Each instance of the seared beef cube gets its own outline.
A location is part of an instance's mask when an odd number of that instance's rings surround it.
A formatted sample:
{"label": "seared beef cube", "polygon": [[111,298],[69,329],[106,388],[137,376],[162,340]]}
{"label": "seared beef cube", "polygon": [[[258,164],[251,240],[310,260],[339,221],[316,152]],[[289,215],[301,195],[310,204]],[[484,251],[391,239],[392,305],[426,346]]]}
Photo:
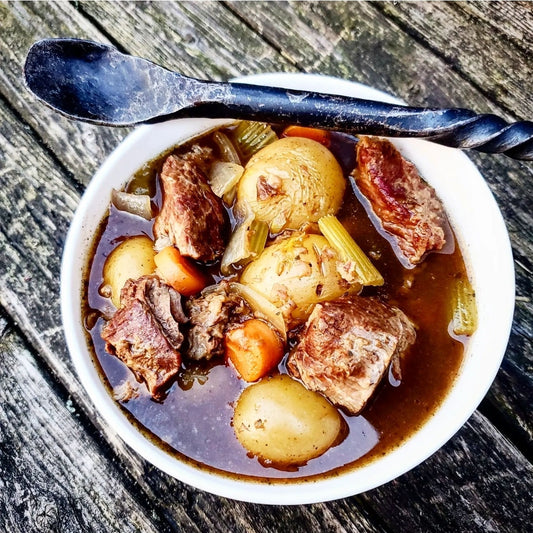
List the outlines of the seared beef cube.
{"label": "seared beef cube", "polygon": [[188,344],[187,357],[197,360],[203,359],[208,360],[212,358],[224,355],[225,348],[224,343],[224,336],[229,325],[252,315],[251,311],[246,301],[238,295],[229,290],[228,283],[223,281],[215,287],[210,287],[199,296],[188,301],[186,305],[191,326],[188,335],[189,346]]}
{"label": "seared beef cube", "polygon": [[145,276],[135,280],[128,280],[121,292],[121,306],[103,329],[101,336],[106,342],[106,350],[117,357],[127,365],[139,381],[144,381],[154,399],[161,399],[168,385],[176,375],[180,367],[181,357],[179,350],[183,341],[183,337],[178,325],[186,321],[181,306],[179,293],[159,280],[156,276]]}
{"label": "seared beef cube", "polygon": [[149,307],[156,320],[160,325],[169,343],[177,350],[180,348],[184,338],[179,325],[188,321],[183,311],[181,303],[181,295],[174,289],[163,282],[158,276],[152,275],[147,275],[135,280],[128,280],[121,291],[121,307],[127,307],[132,300],[137,299],[145,302]]}
{"label": "seared beef cube", "polygon": [[169,245],[175,245],[181,254],[205,262],[214,261],[222,256],[225,246],[226,224],[225,213],[222,202],[212,191],[205,175],[197,164],[192,160],[171,155],[166,159],[160,176],[163,188],[163,204],[159,214],[156,218],[153,229],[157,250]]}
{"label": "seared beef cube", "polygon": [[163,333],[159,324],[149,309],[147,305],[139,300],[133,300],[128,307],[121,308],[115,314],[112,320],[107,324],[102,333],[102,337],[107,341],[106,350],[124,362],[136,376],[139,381],[144,380],[153,398],[161,398],[167,385],[177,374],[181,360],[179,352],[175,350]]}
{"label": "seared beef cube", "polygon": [[441,250],[445,243],[446,216],[442,205],[433,188],[422,179],[414,165],[402,157],[400,153],[388,140],[362,136],[357,144],[357,167],[353,174],[359,190],[369,201],[374,213],[380,221],[382,226],[394,239],[401,253],[411,265],[419,264],[427,252]]}
{"label": "seared beef cube", "polygon": [[216,158],[212,148],[204,145],[195,144],[178,154],[181,159],[189,161],[198,166],[205,175],[208,175],[212,165]]}
{"label": "seared beef cube", "polygon": [[347,296],[336,300],[317,304],[309,318],[301,335],[299,343],[288,359],[287,366],[290,373],[301,380],[308,389],[322,393],[333,403],[344,408],[353,415],[358,414],[365,406],[394,358],[399,358],[415,340],[416,334],[412,323],[400,309],[388,305],[375,298],[368,298],[356,296]]}

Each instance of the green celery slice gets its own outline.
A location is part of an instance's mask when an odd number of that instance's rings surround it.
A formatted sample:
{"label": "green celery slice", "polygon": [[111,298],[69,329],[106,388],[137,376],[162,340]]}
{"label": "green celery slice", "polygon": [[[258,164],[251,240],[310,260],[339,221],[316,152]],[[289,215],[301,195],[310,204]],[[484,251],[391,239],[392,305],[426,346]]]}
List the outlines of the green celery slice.
{"label": "green celery slice", "polygon": [[330,244],[337,252],[343,261],[352,261],[353,265],[362,285],[367,285],[378,286],[383,285],[384,281],[382,276],[366,255],[356,243],[338,219],[333,215],[327,215],[320,218],[318,222],[319,228]]}
{"label": "green celery slice", "polygon": [[457,335],[471,336],[475,331],[477,327],[477,308],[475,298],[475,293],[472,286],[468,280],[462,279],[458,279],[455,284],[453,292],[452,303],[452,330]]}
{"label": "green celery slice", "polygon": [[276,133],[272,130],[271,126],[265,123],[249,121],[241,121],[233,133],[234,143],[243,161],[247,161],[254,154],[264,147],[278,139]]}

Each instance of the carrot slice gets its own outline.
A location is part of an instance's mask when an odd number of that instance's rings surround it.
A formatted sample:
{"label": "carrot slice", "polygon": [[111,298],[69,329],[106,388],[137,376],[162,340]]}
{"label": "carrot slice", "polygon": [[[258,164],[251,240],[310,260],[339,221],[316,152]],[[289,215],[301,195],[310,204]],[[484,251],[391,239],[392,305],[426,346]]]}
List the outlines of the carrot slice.
{"label": "carrot slice", "polygon": [[226,354],[241,377],[248,382],[256,381],[264,376],[280,362],[284,353],[284,346],[277,334],[266,322],[255,318],[247,320],[235,328],[228,331],[225,336]]}
{"label": "carrot slice", "polygon": [[329,131],[313,128],[292,125],[287,127],[286,127],[282,133],[281,137],[304,137],[309,139],[314,140],[322,144],[328,148],[330,144],[330,135]]}
{"label": "carrot slice", "polygon": [[167,246],[154,256],[154,261],[159,275],[171,286],[181,294],[186,296],[190,296],[199,292],[209,284],[207,277],[183,256],[179,252],[174,246]]}

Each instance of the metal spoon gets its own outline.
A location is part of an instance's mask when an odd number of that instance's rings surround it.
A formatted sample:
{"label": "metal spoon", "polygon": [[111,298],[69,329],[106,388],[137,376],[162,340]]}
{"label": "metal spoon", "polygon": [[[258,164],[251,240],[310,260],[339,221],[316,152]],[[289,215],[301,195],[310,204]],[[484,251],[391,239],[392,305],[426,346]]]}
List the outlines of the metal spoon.
{"label": "metal spoon", "polygon": [[122,126],[162,121],[179,117],[214,117],[244,119],[311,126],[359,134],[425,138],[444,145],[461,148],[472,148],[480,151],[505,154],[516,159],[533,160],[533,122],[525,121],[509,124],[501,118],[490,114],[480,115],[466,109],[430,109],[402,106],[348,97],[250,85],[197,80],[175,73],[144,59],[121,53],[114,47],[90,41],[74,39],[45,39],[34,44],[29,50],[24,67],[26,85],[39,99],[68,117],[101,125]]}

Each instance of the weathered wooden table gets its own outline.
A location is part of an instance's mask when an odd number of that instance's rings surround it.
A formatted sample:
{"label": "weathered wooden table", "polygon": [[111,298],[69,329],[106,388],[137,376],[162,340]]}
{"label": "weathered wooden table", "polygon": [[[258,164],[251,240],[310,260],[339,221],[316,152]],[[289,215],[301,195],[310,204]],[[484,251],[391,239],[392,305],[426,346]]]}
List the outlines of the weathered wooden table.
{"label": "weathered wooden table", "polygon": [[196,77],[222,79],[245,74],[271,71],[299,71],[324,73],[362,82],[395,94],[414,105],[461,106],[514,119],[532,119],[533,4],[526,2],[430,2],[426,3],[306,2],[1,2],[0,9],[0,530],[9,532],[52,531],[146,532],[157,531],[531,531],[533,475],[531,446],[533,435],[532,298],[533,245],[531,239],[533,166],[500,156],[471,153],[499,202],[512,238],[517,279],[516,312],[510,343],[500,371],[484,402],[457,435],[443,448],[423,464],[393,482],[364,494],[331,503],[292,507],[270,507],[234,502],[195,490],[157,471],[124,445],[98,415],[75,375],[64,341],[58,301],[60,260],[65,236],[78,201],[93,172],[128,132],[69,122],[38,103],[25,90],[20,70],[28,47],[38,38],[70,35],[99,40]]}

